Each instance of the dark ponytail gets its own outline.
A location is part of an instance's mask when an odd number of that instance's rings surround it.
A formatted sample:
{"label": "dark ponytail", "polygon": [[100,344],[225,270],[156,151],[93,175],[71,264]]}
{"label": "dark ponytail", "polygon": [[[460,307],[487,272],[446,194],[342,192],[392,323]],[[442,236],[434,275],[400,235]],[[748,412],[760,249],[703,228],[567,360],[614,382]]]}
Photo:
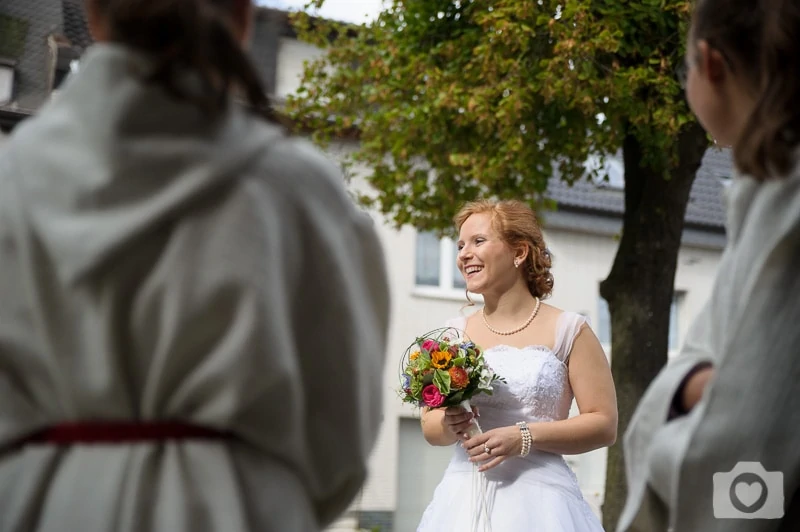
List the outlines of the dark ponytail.
{"label": "dark ponytail", "polygon": [[[108,26],[110,40],[144,52],[156,59],[155,68],[147,79],[161,85],[176,96],[196,105],[209,114],[217,114],[225,109],[231,92],[238,91],[256,113],[272,121],[279,121],[271,106],[258,73],[235,35],[232,15],[234,0],[89,0]],[[188,70],[199,76],[202,87],[200,91],[188,90],[180,80]]]}
{"label": "dark ponytail", "polygon": [[765,179],[771,176],[783,176],[790,172],[795,162],[795,152],[800,142],[800,40],[800,3],[796,0],[767,0],[760,58],[760,77],[759,96],[754,109],[734,149],[736,165],[744,172],[760,179]]}

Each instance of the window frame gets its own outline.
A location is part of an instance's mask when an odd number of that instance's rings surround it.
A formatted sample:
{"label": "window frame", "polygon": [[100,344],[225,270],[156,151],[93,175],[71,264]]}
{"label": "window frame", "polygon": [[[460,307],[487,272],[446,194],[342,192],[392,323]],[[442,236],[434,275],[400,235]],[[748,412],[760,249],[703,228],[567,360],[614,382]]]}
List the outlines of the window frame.
{"label": "window frame", "polygon": [[[417,259],[420,251],[419,242],[420,235],[433,233],[417,231],[415,235],[414,250],[414,265],[413,294],[425,297],[432,297],[462,301],[466,301],[466,285],[461,276],[461,286],[456,285],[458,275],[456,266],[457,248],[456,243],[452,238],[444,237],[438,239],[439,247],[439,259],[438,284],[434,285],[418,284],[417,267]],[[473,300],[480,299],[474,295],[469,295]]]}

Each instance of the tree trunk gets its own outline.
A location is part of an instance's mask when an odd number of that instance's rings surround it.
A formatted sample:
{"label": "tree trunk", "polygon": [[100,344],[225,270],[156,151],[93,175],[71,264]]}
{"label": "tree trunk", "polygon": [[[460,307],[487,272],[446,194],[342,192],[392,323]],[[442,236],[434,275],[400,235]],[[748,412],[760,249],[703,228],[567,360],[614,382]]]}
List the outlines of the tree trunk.
{"label": "tree trunk", "polygon": [[689,193],[708,144],[706,134],[696,123],[685,129],[677,138],[680,159],[677,167],[671,170],[669,179],[664,179],[662,168],[643,168],[640,164],[642,157],[642,145],[632,133],[624,138],[623,150],[625,173],[625,210],[620,244],[609,276],[600,284],[600,294],[608,302],[611,318],[612,342],[611,364],[617,392],[619,415],[618,442],[609,449],[603,513],[603,525],[607,532],[614,531],[624,505],[627,493],[622,447],[623,436],[636,406],[649,384],[667,361],[670,310],[674,291],[674,280]]}

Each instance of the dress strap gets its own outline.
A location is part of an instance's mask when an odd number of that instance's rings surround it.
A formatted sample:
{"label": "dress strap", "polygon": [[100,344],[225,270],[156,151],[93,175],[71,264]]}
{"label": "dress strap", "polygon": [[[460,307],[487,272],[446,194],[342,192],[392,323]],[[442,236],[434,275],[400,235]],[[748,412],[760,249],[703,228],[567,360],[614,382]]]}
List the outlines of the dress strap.
{"label": "dress strap", "polygon": [[554,353],[557,358],[566,364],[571,353],[574,341],[577,336],[585,325],[588,326],[588,321],[586,317],[580,314],[573,312],[565,311],[558,317],[556,329],[556,339],[554,349]]}

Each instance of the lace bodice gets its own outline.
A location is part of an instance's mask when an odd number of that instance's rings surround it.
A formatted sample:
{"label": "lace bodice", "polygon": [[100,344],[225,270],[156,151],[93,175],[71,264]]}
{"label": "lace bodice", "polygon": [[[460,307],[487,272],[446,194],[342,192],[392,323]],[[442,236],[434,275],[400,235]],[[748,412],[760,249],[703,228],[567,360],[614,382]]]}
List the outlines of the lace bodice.
{"label": "lace bodice", "polygon": [[[504,378],[506,382],[495,383],[493,396],[481,394],[472,398],[471,404],[480,408],[480,424],[484,430],[523,420],[530,421],[554,421],[568,418],[573,395],[569,382],[567,364],[574,340],[586,320],[583,316],[572,312],[564,312],[559,316],[555,344],[552,348],[541,345],[533,345],[522,348],[505,345],[497,345],[485,350],[485,357],[494,372]],[[463,331],[466,325],[465,317],[450,321],[447,325]]]}
{"label": "lace bodice", "polygon": [[[456,444],[453,456],[435,493],[419,524],[417,532],[433,532],[445,530],[508,532],[602,532],[602,526],[583,497],[576,477],[561,455],[535,450],[524,457],[512,457],[484,473],[479,473],[462,446]],[[506,383],[496,383],[493,395],[476,395],[471,400],[471,404],[479,408],[478,424],[485,431],[504,426],[510,426],[522,420],[532,422],[561,420],[568,417],[573,395],[568,376],[568,363],[574,340],[586,320],[576,313],[563,312],[558,320],[554,347],[533,345],[522,348],[500,345],[485,349],[486,360],[495,372],[505,379]],[[448,326],[464,331],[467,320],[461,318],[449,321]]]}

